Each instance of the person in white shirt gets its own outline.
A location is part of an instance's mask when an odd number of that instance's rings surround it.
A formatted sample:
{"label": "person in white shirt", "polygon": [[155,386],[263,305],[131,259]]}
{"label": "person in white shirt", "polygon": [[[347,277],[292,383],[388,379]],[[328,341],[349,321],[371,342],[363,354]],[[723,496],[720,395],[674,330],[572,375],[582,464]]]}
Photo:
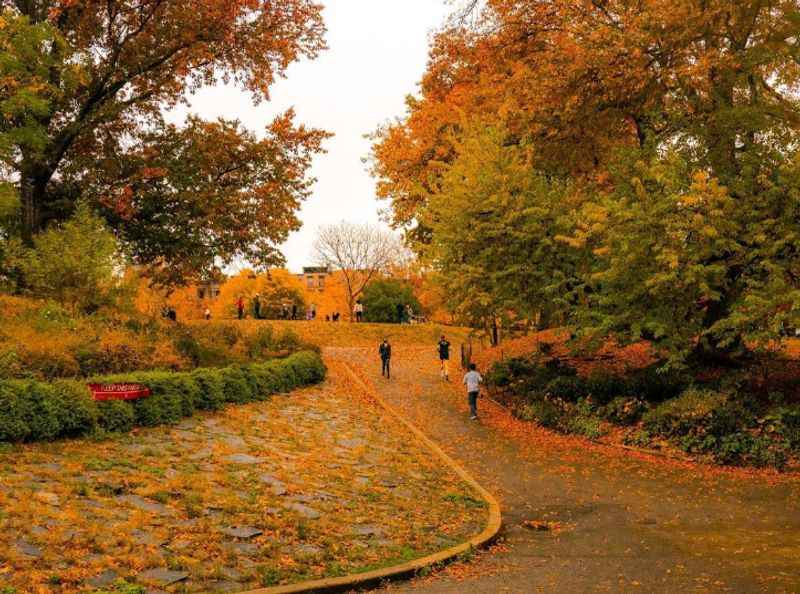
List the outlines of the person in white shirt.
{"label": "person in white shirt", "polygon": [[478,372],[474,363],[469,364],[469,370],[464,376],[463,381],[467,391],[471,415],[471,420],[477,420],[477,401],[480,390],[480,386],[483,381],[482,377]]}

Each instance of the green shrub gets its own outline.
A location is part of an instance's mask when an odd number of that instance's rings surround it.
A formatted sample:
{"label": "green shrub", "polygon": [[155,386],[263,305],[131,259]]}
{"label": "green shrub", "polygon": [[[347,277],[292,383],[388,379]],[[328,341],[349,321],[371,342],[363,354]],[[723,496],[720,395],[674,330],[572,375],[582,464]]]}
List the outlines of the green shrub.
{"label": "green shrub", "polygon": [[143,384],[151,390],[151,396],[131,402],[119,401],[95,402],[84,384],[72,381],[62,381],[51,384],[34,381],[13,380],[0,382],[0,442],[44,440],[89,434],[98,428],[113,432],[126,432],[137,426],[152,426],[173,423],[199,410],[217,410],[227,402],[244,403],[264,399],[279,391],[286,391],[323,380],[327,370],[317,353],[301,352],[282,360],[246,366],[235,366],[222,369],[200,369],[190,373],[148,372],[97,378],[92,382],[103,384]]}
{"label": "green shrub", "polygon": [[619,396],[626,396],[631,395],[631,387],[623,376],[602,372],[595,372],[586,381],[586,389],[589,395],[600,405],[606,405]]}
{"label": "green shrub", "polygon": [[719,437],[708,436],[704,439],[694,439],[690,436],[681,441],[681,445],[687,452],[711,455],[715,462],[726,465],[746,465],[758,467],[772,467],[780,469],[784,468],[788,459],[789,447],[786,442],[776,441],[764,436],[754,435],[747,432],[736,432]]}
{"label": "green shrub", "polygon": [[559,376],[550,381],[546,386],[546,390],[551,397],[573,402],[587,395],[589,391],[586,381],[576,375],[568,375],[566,376]]}
{"label": "green shrub", "polygon": [[153,426],[176,423],[184,416],[184,407],[192,412],[194,410],[192,401],[185,403],[187,399],[184,393],[181,378],[184,374],[165,372],[151,372],[140,374],[136,374],[131,377],[133,383],[139,383],[148,387],[152,393],[150,397],[137,400],[133,403],[136,416],[136,424],[142,426]]}
{"label": "green shrub", "polygon": [[63,426],[61,421],[65,412],[53,386],[42,382],[28,381],[30,382],[9,382],[13,389],[17,390],[22,400],[24,419],[29,431],[27,439],[35,441],[47,441],[55,439],[61,432]]}
{"label": "green shrub", "polygon": [[639,421],[644,413],[647,409],[647,405],[642,399],[635,397],[619,397],[614,399],[606,405],[600,408],[599,413],[605,419],[611,422],[623,425],[632,425]]}
{"label": "green shrub", "polygon": [[279,365],[283,362],[267,362],[269,363],[255,364],[251,366],[252,372],[257,382],[259,392],[262,394],[272,394],[285,392],[283,379],[279,371]]}
{"label": "green shrub", "polygon": [[61,402],[61,436],[73,437],[91,433],[97,428],[99,415],[97,404],[92,398],[91,394],[86,385],[75,381],[60,381],[53,384],[56,393]]}
{"label": "green shrub", "polygon": [[747,427],[753,418],[744,408],[727,394],[708,390],[689,389],[679,397],[665,402],[645,414],[643,420],[645,429],[652,434],[670,438],[687,436],[702,437],[707,435],[718,437],[730,434]]}
{"label": "green shrub", "polygon": [[[575,384],[570,384],[570,388],[578,385],[577,371],[559,359],[550,359],[543,364],[534,358],[515,358],[498,362],[492,366],[486,376],[487,385],[497,388],[506,388],[519,397],[524,394],[544,392],[552,382],[566,381],[561,378],[575,378]],[[561,388],[557,384],[556,389]]]}
{"label": "green shrub", "polygon": [[647,448],[651,446],[652,442],[652,437],[646,430],[631,430],[624,436],[623,443],[626,445],[639,448]]}
{"label": "green shrub", "polygon": [[14,349],[0,352],[0,380],[5,379],[16,379],[24,377],[25,373],[25,366],[21,360],[18,353]]}
{"label": "green shrub", "polygon": [[0,442],[21,442],[28,438],[31,433],[25,418],[24,398],[20,395],[19,390],[15,389],[10,382],[2,382],[0,385]]}
{"label": "green shrub", "polygon": [[543,400],[531,402],[522,406],[518,411],[518,415],[522,420],[535,422],[546,428],[556,429],[560,426],[561,416],[561,411],[557,406],[550,402]]}
{"label": "green shrub", "polygon": [[196,406],[198,410],[213,411],[221,409],[225,403],[225,396],[223,379],[220,370],[212,368],[204,368],[193,371],[191,375],[195,382],[198,388],[198,397],[196,401]]}
{"label": "green shrub", "polygon": [[658,363],[647,367],[630,372],[627,377],[629,387],[626,391],[626,395],[634,396],[649,403],[658,403],[678,397],[691,385],[692,379],[688,372],[682,370],[666,369]]}
{"label": "green shrub", "polygon": [[80,375],[80,366],[73,353],[50,350],[44,352],[32,349],[26,349],[22,347],[19,354],[22,361],[23,367],[32,371],[25,376],[45,381],[61,377],[74,377]]}
{"label": "green shrub", "polygon": [[260,401],[265,399],[269,396],[269,392],[262,392],[259,380],[256,373],[254,372],[253,365],[245,365],[238,368],[241,372],[248,386],[249,396],[250,400]]}
{"label": "green shrub", "polygon": [[223,381],[223,389],[225,397],[225,401],[229,403],[245,403],[253,400],[254,396],[251,386],[240,368],[232,367],[221,369],[221,374]]}
{"label": "green shrub", "polygon": [[800,407],[781,407],[771,411],[758,421],[763,434],[776,436],[779,439],[786,441],[793,449],[800,449]]}
{"label": "green shrub", "polygon": [[504,388],[510,385],[513,379],[510,366],[508,361],[500,361],[491,366],[489,370],[486,374],[485,380],[488,385],[497,388]]}
{"label": "green shrub", "polygon": [[182,413],[184,417],[192,416],[197,409],[202,396],[201,393],[201,388],[192,374],[188,373],[179,374],[178,384],[183,396],[182,405]]}
{"label": "green shrub", "polygon": [[286,391],[294,389],[298,386],[318,383],[324,379],[327,373],[326,368],[320,356],[315,353],[309,352],[301,352],[293,355],[281,362],[281,366],[285,366],[287,370],[284,374],[287,383],[283,386]]}
{"label": "green shrub", "polygon": [[136,416],[133,405],[129,402],[112,400],[98,403],[99,416],[98,421],[99,426],[105,430],[111,432],[117,432],[121,433],[128,432],[134,428],[136,420]]}
{"label": "green shrub", "polygon": [[596,417],[580,415],[568,417],[564,423],[564,430],[568,433],[577,434],[592,440],[597,440],[605,434],[601,421]]}

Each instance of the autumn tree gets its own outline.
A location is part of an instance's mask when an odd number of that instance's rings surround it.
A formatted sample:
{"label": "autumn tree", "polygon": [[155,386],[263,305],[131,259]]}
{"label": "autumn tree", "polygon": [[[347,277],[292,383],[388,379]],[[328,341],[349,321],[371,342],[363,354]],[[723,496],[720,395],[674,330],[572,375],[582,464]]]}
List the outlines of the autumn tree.
{"label": "autumn tree", "polygon": [[323,133],[293,127],[291,112],[274,121],[260,140],[235,121],[204,122],[192,116],[182,127],[164,124],[142,135],[136,148],[106,161],[104,168],[86,177],[85,195],[91,196],[109,222],[117,231],[136,262],[150,266],[152,278],[162,284],[174,284],[208,269],[210,265],[220,266],[230,263],[235,256],[263,268],[282,263],[282,257],[277,248],[300,224],[295,214],[312,183],[306,175],[312,152],[319,149]]}
{"label": "autumn tree", "polygon": [[370,224],[358,224],[342,222],[335,225],[322,227],[318,232],[314,247],[316,259],[321,264],[340,273],[346,289],[348,314],[351,318],[356,303],[368,284],[405,256],[405,249],[395,235]]}
{"label": "autumn tree", "polygon": [[[561,243],[567,269],[556,268],[567,279],[577,258],[579,283],[570,282],[565,294],[572,321],[587,331],[630,340],[652,338],[671,353],[674,361],[744,354],[743,344],[765,344],[783,326],[798,323],[797,193],[798,81],[796,34],[800,12],[796,1],[648,1],[489,0],[477,21],[455,23],[436,37],[419,97],[409,99],[407,117],[378,131],[373,163],[381,195],[391,201],[396,225],[416,227],[419,243],[437,246],[434,212],[476,181],[489,163],[479,142],[470,168],[461,170],[462,180],[447,179],[466,159],[461,142],[475,126],[503,130],[502,146],[525,150],[530,180],[567,180],[572,191],[570,220],[543,224],[530,240],[546,231]],[[521,176],[499,175],[496,186],[472,193],[472,206],[518,191]],[[489,284],[485,299],[502,306],[512,284]],[[550,270],[552,253],[533,250],[526,258],[529,267]],[[503,205],[510,222],[526,214],[522,203]],[[471,253],[490,253],[491,233]]]}
{"label": "autumn tree", "polygon": [[[178,128],[164,124],[162,113],[185,99],[186,94],[218,81],[232,81],[251,93],[255,101],[268,100],[270,87],[297,58],[315,57],[323,47],[321,7],[310,0],[207,0],[199,3],[180,0],[109,1],[33,0],[1,0],[2,20],[15,25],[2,29],[4,62],[26,66],[4,71],[3,89],[22,89],[32,81],[43,97],[22,115],[6,118],[4,126],[34,131],[12,137],[2,156],[6,181],[15,180],[21,204],[18,229],[26,244],[50,222],[68,218],[78,197],[86,195],[100,208],[122,241],[135,246],[132,253],[140,263],[183,271],[212,266],[211,254],[224,262],[240,255],[268,264],[276,259],[274,245],[298,224],[293,211],[309,190],[305,172],[323,134],[293,125],[290,113],[279,117],[268,129],[264,141],[257,140],[232,121],[207,124],[194,120]],[[228,224],[224,233],[217,221]]]}
{"label": "autumn tree", "polygon": [[212,307],[213,316],[218,319],[232,319],[236,317],[236,304],[239,297],[243,297],[251,308],[253,300],[257,295],[261,303],[261,315],[268,319],[279,319],[282,314],[282,309],[285,305],[290,308],[295,304],[301,312],[305,307],[306,303],[302,283],[293,275],[284,269],[271,269],[265,273],[257,274],[254,270],[246,269],[236,275],[226,279],[221,284],[220,292]]}

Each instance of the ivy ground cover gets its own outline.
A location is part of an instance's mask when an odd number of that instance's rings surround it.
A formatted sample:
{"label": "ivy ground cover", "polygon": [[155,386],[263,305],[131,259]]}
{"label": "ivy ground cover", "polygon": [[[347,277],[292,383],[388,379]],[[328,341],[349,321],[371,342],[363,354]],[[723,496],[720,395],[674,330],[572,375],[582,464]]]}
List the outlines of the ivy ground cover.
{"label": "ivy ground cover", "polygon": [[369,570],[418,557],[459,542],[482,530],[487,511],[474,493],[419,445],[397,422],[364,398],[335,364],[327,382],[319,387],[184,420],[179,425],[142,430],[101,441],[89,440],[8,447],[0,453],[0,593],[140,592],[236,592],[259,587]]}

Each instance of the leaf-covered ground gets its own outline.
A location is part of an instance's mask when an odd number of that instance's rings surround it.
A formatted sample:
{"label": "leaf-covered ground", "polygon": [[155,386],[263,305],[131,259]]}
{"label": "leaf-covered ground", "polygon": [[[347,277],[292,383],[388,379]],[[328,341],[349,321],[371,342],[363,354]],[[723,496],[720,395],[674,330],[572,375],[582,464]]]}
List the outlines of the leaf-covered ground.
{"label": "leaf-covered ground", "polygon": [[442,381],[434,350],[399,348],[394,356],[391,382],[381,377],[379,364],[371,353],[358,348],[327,351],[328,357],[348,361],[363,380],[373,385],[390,405],[434,439],[500,500],[505,525],[499,542],[467,564],[457,564],[411,583],[398,582],[380,592],[442,594],[620,593],[789,594],[800,593],[800,474],[714,467],[602,446],[578,437],[558,434],[517,419],[505,409],[482,397],[479,401],[479,422],[471,421],[460,372],[451,371],[451,382]]}
{"label": "leaf-covered ground", "polygon": [[390,565],[448,547],[482,530],[487,510],[472,492],[416,442],[406,430],[363,397],[335,362],[328,382],[321,387],[275,398],[268,402],[231,408],[221,414],[193,417],[175,427],[153,429],[100,441],[80,441],[7,448],[0,455],[0,593],[51,593],[116,591],[122,579],[171,592],[235,592],[262,586],[351,573]]}
{"label": "leaf-covered ground", "polygon": [[[247,335],[266,325],[271,326],[277,336],[288,330],[297,335],[304,341],[327,347],[373,347],[377,353],[377,346],[386,337],[396,346],[429,345],[434,349],[441,335],[445,334],[456,349],[472,332],[469,328],[440,326],[435,324],[413,325],[335,322],[313,321],[283,321],[275,320],[265,321],[245,320],[237,323]],[[203,326],[209,322],[193,322],[194,325]]]}

